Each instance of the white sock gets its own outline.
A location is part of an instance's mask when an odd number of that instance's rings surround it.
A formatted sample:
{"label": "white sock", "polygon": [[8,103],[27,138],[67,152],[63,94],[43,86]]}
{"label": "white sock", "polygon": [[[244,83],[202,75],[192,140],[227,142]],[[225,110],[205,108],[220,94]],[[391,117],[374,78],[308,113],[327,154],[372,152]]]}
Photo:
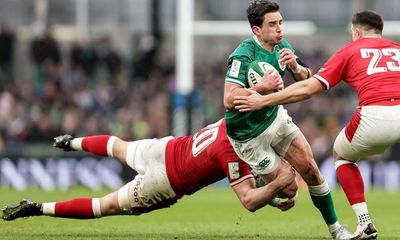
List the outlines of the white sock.
{"label": "white sock", "polygon": [[81,138],[75,138],[71,140],[70,147],[75,150],[81,151],[83,150],[82,147],[82,143],[83,137],[79,137]]}
{"label": "white sock", "polygon": [[100,218],[102,216],[101,212],[100,203],[100,199],[98,198],[93,198],[92,201],[92,206],[93,212],[96,218]]}
{"label": "white sock", "polygon": [[113,147],[114,143],[117,139],[118,138],[114,136],[110,136],[110,137],[107,143],[107,153],[109,157],[114,157],[113,154]]}
{"label": "white sock", "polygon": [[368,205],[364,202],[360,203],[359,203],[352,205],[352,207],[357,217],[358,223],[361,225],[365,225],[369,223],[372,223],[371,218],[370,218],[367,206]]}
{"label": "white sock", "polygon": [[324,179],[323,183],[319,185],[313,186],[308,186],[309,191],[311,195],[316,196],[324,196],[330,193],[329,185],[328,184],[325,179]]}
{"label": "white sock", "polygon": [[55,207],[56,203],[54,202],[49,202],[47,203],[43,203],[42,206],[43,211],[43,215],[51,216],[55,216]]}

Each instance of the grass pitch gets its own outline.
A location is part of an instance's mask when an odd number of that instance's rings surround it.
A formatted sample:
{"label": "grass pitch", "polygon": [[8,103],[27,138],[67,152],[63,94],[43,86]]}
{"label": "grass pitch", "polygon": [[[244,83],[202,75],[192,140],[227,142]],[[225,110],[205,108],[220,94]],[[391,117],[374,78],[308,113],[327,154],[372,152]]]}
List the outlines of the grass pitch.
{"label": "grass pitch", "polygon": [[[185,197],[171,208],[159,210],[139,216],[117,216],[92,220],[77,220],[46,217],[34,217],[26,219],[19,219],[9,222],[0,220],[0,239],[98,239],[240,239],[331,239],[324,223],[319,213],[313,206],[307,191],[300,191],[296,206],[288,212],[283,212],[268,206],[252,214],[243,208],[231,189],[222,187],[209,187],[191,196]],[[400,239],[400,202],[400,193],[390,193],[383,191],[376,190],[367,192],[370,212],[379,231],[379,239]],[[46,192],[39,190],[31,190],[24,192],[18,192],[0,188],[0,206],[19,202],[23,197],[41,202],[64,200],[77,197],[99,197],[109,192],[107,191],[93,193],[85,188],[75,188],[65,192]],[[334,191],[334,200],[337,208],[341,223],[346,224],[351,232],[355,229],[355,217],[342,191]]]}

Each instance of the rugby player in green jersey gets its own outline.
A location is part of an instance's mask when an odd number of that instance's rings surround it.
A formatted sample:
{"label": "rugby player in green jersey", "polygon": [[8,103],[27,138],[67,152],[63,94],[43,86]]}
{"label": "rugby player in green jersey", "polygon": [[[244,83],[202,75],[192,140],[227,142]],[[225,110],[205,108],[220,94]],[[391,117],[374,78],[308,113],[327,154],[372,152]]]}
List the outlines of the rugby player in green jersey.
{"label": "rugby player in green jersey", "polygon": [[[250,88],[262,94],[266,94],[274,90],[283,89],[282,77],[287,69],[296,80],[303,80],[311,76],[311,71],[297,58],[291,45],[283,37],[283,18],[279,11],[279,5],[275,2],[264,0],[259,0],[251,3],[247,10],[248,19],[254,36],[243,41],[229,57],[224,90],[224,103],[226,110],[225,116],[227,128],[227,133],[234,149],[241,159],[248,163],[257,174],[264,176],[273,171],[281,164],[283,158],[293,166],[306,182],[314,205],[319,209],[331,234],[334,239],[352,239],[352,234],[339,224],[338,219],[328,184],[320,172],[314,158],[309,144],[299,129],[292,121],[286,110],[280,105],[267,107],[257,111],[243,112],[235,110],[233,102],[235,95],[250,95],[244,88],[249,88],[247,77],[248,64],[256,60],[270,63],[277,70],[267,72],[260,83]],[[270,180],[265,176],[265,182]]]}

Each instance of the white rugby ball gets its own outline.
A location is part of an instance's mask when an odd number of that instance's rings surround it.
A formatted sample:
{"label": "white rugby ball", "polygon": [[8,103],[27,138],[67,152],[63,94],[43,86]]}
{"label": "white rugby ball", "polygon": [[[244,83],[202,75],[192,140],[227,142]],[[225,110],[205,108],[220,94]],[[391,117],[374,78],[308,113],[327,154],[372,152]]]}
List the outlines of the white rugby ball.
{"label": "white rugby ball", "polygon": [[250,87],[252,87],[260,82],[261,82],[263,76],[265,72],[269,71],[271,69],[275,69],[272,65],[266,62],[260,61],[254,61],[249,64],[247,72],[247,80]]}

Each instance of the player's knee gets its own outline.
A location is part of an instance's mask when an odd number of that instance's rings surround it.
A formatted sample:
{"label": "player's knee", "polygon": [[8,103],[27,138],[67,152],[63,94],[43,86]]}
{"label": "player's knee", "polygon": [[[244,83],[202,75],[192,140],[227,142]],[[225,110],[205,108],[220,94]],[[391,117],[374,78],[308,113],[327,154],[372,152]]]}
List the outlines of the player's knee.
{"label": "player's knee", "polygon": [[114,192],[110,194],[103,197],[99,199],[99,205],[101,216],[105,216],[112,215],[121,214],[122,212],[123,211],[119,208],[118,201],[117,192]]}
{"label": "player's knee", "polygon": [[123,212],[120,208],[117,201],[113,202],[109,201],[106,199],[101,198],[100,201],[101,211],[101,215],[104,216],[111,215],[115,215],[123,213]]}

